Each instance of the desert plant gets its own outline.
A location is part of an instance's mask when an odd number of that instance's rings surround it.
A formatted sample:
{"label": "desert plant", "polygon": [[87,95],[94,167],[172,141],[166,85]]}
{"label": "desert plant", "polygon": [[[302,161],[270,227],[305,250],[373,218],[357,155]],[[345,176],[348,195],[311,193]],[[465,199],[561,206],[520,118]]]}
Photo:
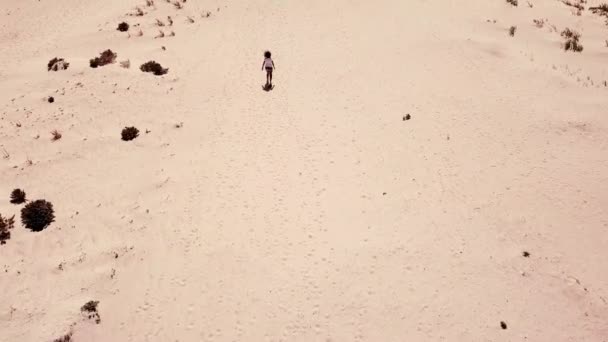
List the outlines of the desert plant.
{"label": "desert plant", "polygon": [[123,22],[119,24],[117,28],[118,31],[125,32],[129,30],[129,24],[125,22]]}
{"label": "desert plant", "polygon": [[122,130],[121,134],[123,142],[124,141],[129,141],[133,140],[138,137],[139,133],[139,130],[136,128],[132,126],[133,127],[126,127]]}
{"label": "desert plant", "polygon": [[167,74],[167,73],[169,69],[168,68],[164,68],[158,63],[154,61],[150,61],[146,63],[145,63],[140,66],[140,70],[144,72],[150,72],[154,74],[155,75],[159,76]]}
{"label": "desert plant", "polygon": [[176,0],[173,4],[176,9],[181,9],[183,8],[183,4],[181,2],[177,1]]}
{"label": "desert plant", "polygon": [[165,25],[160,19],[156,19],[156,25],[160,27],[166,26]]}
{"label": "desert plant", "polygon": [[580,35],[578,32],[571,30],[568,27],[561,32],[561,36],[566,39],[564,46],[565,51],[583,52],[583,47],[579,40],[580,39]]}
{"label": "desert plant", "polygon": [[518,0],[506,0],[506,2],[512,5],[517,7],[518,5]]}
{"label": "desert plant", "polygon": [[52,141],[56,141],[61,139],[62,138],[62,134],[56,130],[53,130],[51,133],[52,137]]}
{"label": "desert plant", "polygon": [[55,100],[53,96],[49,96],[51,97],[48,97],[47,101],[50,103],[54,103],[55,101]]}
{"label": "desert plant", "polygon": [[130,68],[130,60],[120,61],[120,66],[127,69]]}
{"label": "desert plant", "polygon": [[0,245],[6,244],[6,240],[10,239],[11,235],[10,229],[11,231],[14,227],[14,216],[13,216],[9,218],[3,218],[1,214],[0,217]]}
{"label": "desert plant", "polygon": [[64,58],[59,58],[55,57],[48,62],[47,67],[48,71],[55,71],[64,70],[68,69],[69,65],[70,64],[63,59]]}
{"label": "desert plant", "polygon": [[146,6],[150,7],[154,6],[154,0],[146,0]]}
{"label": "desert plant", "polygon": [[545,23],[544,19],[533,19],[533,21],[536,27],[539,28],[543,28]]}
{"label": "desert plant", "polygon": [[37,232],[41,231],[50,225],[55,219],[53,207],[52,203],[45,200],[37,200],[27,204],[21,211],[21,220],[25,227],[33,231]]}
{"label": "desert plant", "polygon": [[26,202],[26,194],[23,190],[19,189],[15,189],[11,192],[10,199],[10,203],[15,204],[22,204]]}
{"label": "desert plant", "polygon": [[194,17],[193,19],[190,15],[189,17],[188,15],[187,20],[189,23],[193,23],[195,22]]}
{"label": "desert plant", "polygon": [[71,332],[68,333],[58,338],[53,340],[53,342],[71,342],[73,341],[72,338],[73,333]]}
{"label": "desert plant", "polygon": [[96,57],[90,60],[90,64],[91,68],[96,68],[101,66],[105,66],[105,65],[114,63],[117,57],[117,54],[108,49],[108,50],[105,51],[101,53],[99,57]]}
{"label": "desert plant", "polygon": [[167,18],[169,25],[170,26],[172,26],[174,22],[173,21],[171,17],[169,15]]}
{"label": "desert plant", "polygon": [[86,315],[88,319],[95,319],[95,321],[98,325],[101,321],[100,316],[97,310],[97,307],[99,303],[99,301],[90,301],[86,303],[81,307],[81,312],[85,314]]}
{"label": "desert plant", "polygon": [[154,39],[161,38],[165,37],[165,33],[161,30],[159,30],[159,34],[153,38],[156,38]]}
{"label": "desert plant", "polygon": [[516,26],[511,26],[509,29],[509,34],[512,38],[515,35],[517,28]]}

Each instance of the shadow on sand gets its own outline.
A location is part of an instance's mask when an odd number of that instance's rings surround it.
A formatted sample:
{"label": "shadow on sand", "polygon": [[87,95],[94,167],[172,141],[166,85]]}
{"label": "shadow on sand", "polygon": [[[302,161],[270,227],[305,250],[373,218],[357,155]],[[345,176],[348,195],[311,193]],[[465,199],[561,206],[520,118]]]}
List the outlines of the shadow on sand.
{"label": "shadow on sand", "polygon": [[274,85],[270,84],[266,84],[262,86],[262,89],[267,92],[268,92],[274,89]]}

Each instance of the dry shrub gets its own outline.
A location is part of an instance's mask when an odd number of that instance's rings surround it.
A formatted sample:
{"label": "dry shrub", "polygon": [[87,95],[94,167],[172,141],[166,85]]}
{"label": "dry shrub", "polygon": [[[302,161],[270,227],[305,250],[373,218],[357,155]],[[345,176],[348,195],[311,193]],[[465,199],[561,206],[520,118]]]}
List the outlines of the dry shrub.
{"label": "dry shrub", "polygon": [[172,26],[174,22],[173,23],[173,19],[169,16],[167,18],[169,25],[170,26]]}
{"label": "dry shrub", "polygon": [[97,307],[99,303],[99,301],[90,301],[86,303],[81,307],[81,311],[84,315],[85,314],[88,319],[94,319],[98,325],[101,321],[100,316],[97,310]]}
{"label": "dry shrub", "polygon": [[160,19],[156,19],[156,25],[160,27],[166,26],[165,25]]}
{"label": "dry shrub", "polygon": [[181,9],[183,8],[183,4],[181,2],[177,1],[176,0],[173,4],[176,9]]}
{"label": "dry shrub", "polygon": [[146,6],[150,7],[154,6],[154,0],[146,0]]}
{"label": "dry shrub", "polygon": [[158,63],[154,61],[150,61],[146,63],[145,63],[140,66],[140,70],[144,72],[149,72],[154,74],[155,75],[159,76],[164,75],[168,73],[168,68],[164,68]]}
{"label": "dry shrub", "polygon": [[62,138],[62,134],[56,130],[53,130],[51,133],[52,137],[52,141],[56,141],[61,139]]}
{"label": "dry shrub", "polygon": [[562,0],[562,4],[563,3],[568,6],[572,7],[580,11],[584,10],[586,8],[582,5],[587,2],[585,1],[587,0],[575,0],[573,1],[569,0]]}
{"label": "dry shrub", "polygon": [[543,28],[545,23],[545,20],[543,19],[534,19],[533,21],[536,27],[539,28]]}
{"label": "dry shrub", "polygon": [[70,64],[63,59],[64,58],[59,58],[55,57],[48,62],[47,67],[48,71],[55,71],[64,70],[68,69],[69,65]]}
{"label": "dry shrub", "polygon": [[129,24],[125,22],[123,22],[118,25],[117,30],[121,32],[125,32],[129,30]]}
{"label": "dry shrub", "polygon": [[49,226],[55,219],[53,207],[52,203],[48,202],[45,200],[37,200],[27,204],[21,211],[21,220],[25,227],[33,231],[37,232],[41,231]]}
{"label": "dry shrub", "polygon": [[11,232],[10,232],[14,227],[14,216],[13,216],[9,218],[5,218],[0,215],[0,245],[1,245],[5,244],[7,240],[9,240],[11,236]]}
{"label": "dry shrub", "polygon": [[511,26],[509,29],[509,34],[512,38],[515,35],[517,28],[516,26]]}
{"label": "dry shrub", "polygon": [[130,67],[130,60],[120,61],[120,65],[122,68],[129,69]]}
{"label": "dry shrub", "polygon": [[506,2],[512,5],[517,7],[518,5],[518,0],[506,0]]}
{"label": "dry shrub", "polygon": [[193,23],[195,22],[194,17],[193,19],[190,15],[189,17],[188,15],[187,20],[189,23]]}
{"label": "dry shrub", "polygon": [[159,30],[159,34],[158,35],[154,37],[156,39],[165,37],[165,33],[161,30]]}
{"label": "dry shrub", "polygon": [[100,57],[96,57],[90,60],[90,64],[91,68],[96,68],[101,66],[105,66],[105,65],[114,63],[117,57],[117,54],[108,49],[100,54]]}
{"label": "dry shrub", "polygon": [[26,202],[26,194],[23,190],[19,189],[15,189],[11,192],[10,199],[10,203],[15,204],[22,204]]}
{"label": "dry shrub", "polygon": [[70,332],[66,334],[65,335],[53,340],[53,342],[71,342],[73,341],[72,338],[73,333],[71,332]]}
{"label": "dry shrub", "polygon": [[602,16],[606,18],[606,25],[608,25],[608,4],[604,3],[600,5],[595,7],[589,7],[589,10],[594,14],[598,14],[596,15]]}
{"label": "dry shrub", "polygon": [[561,32],[561,36],[566,39],[565,43],[564,44],[564,49],[567,51],[581,52],[583,51],[583,47],[579,40],[580,39],[580,35],[578,32],[571,30],[568,27]]}
{"label": "dry shrub", "polygon": [[122,130],[121,135],[123,141],[129,141],[133,140],[138,137],[139,133],[139,130],[135,127],[131,126],[133,127],[126,127]]}

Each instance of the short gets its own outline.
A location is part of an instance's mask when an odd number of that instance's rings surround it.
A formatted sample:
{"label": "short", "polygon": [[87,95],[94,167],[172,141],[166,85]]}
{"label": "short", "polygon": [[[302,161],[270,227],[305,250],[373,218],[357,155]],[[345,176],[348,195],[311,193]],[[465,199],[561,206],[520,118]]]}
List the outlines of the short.
{"label": "short", "polygon": [[268,73],[272,73],[273,72],[273,68],[271,67],[267,67],[265,68],[267,72]]}

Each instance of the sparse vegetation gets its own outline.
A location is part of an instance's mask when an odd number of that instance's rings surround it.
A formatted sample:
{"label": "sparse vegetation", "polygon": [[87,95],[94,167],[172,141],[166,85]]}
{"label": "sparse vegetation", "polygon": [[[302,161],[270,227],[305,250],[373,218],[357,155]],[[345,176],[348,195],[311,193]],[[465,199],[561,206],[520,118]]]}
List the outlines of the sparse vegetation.
{"label": "sparse vegetation", "polygon": [[154,0],[146,0],[146,6],[150,7],[154,6]]}
{"label": "sparse vegetation", "polygon": [[515,35],[517,28],[516,26],[511,26],[509,29],[509,34],[512,38]]}
{"label": "sparse vegetation", "polygon": [[580,42],[580,35],[578,32],[571,30],[568,27],[561,32],[561,36],[566,39],[564,46],[565,51],[583,52],[583,46]]}
{"label": "sparse vegetation", "polygon": [[195,22],[194,17],[193,19],[190,15],[189,17],[188,15],[187,20],[189,23],[193,23]]}
{"label": "sparse vegetation", "polygon": [[156,19],[156,25],[160,27],[161,27],[165,26],[164,22],[159,19]]}
{"label": "sparse vegetation", "polygon": [[122,130],[121,134],[123,142],[124,141],[129,141],[133,140],[138,137],[139,133],[139,131],[137,128],[133,127],[126,127]]}
{"label": "sparse vegetation", "polygon": [[125,32],[129,30],[129,24],[125,22],[123,22],[118,25],[117,30],[121,32]]}
{"label": "sparse vegetation", "polygon": [[122,68],[129,69],[130,67],[130,60],[120,61],[120,65]]}
{"label": "sparse vegetation", "polygon": [[177,9],[181,9],[183,8],[183,4],[179,1],[174,1],[176,2],[173,2],[174,7]]}
{"label": "sparse vegetation", "polygon": [[61,139],[62,138],[62,134],[56,130],[53,130],[51,133],[52,137],[52,141],[56,141]]}
{"label": "sparse vegetation", "polygon": [[97,307],[99,303],[99,301],[90,301],[86,303],[81,307],[81,311],[84,315],[85,314],[88,319],[94,319],[98,325],[101,321],[100,316],[97,310]]}
{"label": "sparse vegetation", "polygon": [[159,30],[159,34],[158,35],[154,37],[156,39],[165,37],[165,33],[161,30]]}
{"label": "sparse vegetation", "polygon": [[53,342],[72,342],[72,337],[73,333],[71,332],[68,333],[58,338],[53,340]]}
{"label": "sparse vegetation", "polygon": [[47,101],[50,103],[54,103],[55,101],[55,100],[53,96],[49,96],[51,97],[48,97]]}
{"label": "sparse vegetation", "polygon": [[506,0],[506,2],[512,5],[517,7],[518,5],[518,0]]}
{"label": "sparse vegetation", "polygon": [[545,20],[543,19],[533,19],[533,21],[536,27],[539,28],[543,28],[545,23]]}
{"label": "sparse vegetation", "polygon": [[14,227],[14,216],[13,216],[9,218],[5,218],[0,215],[0,245],[1,245],[5,244],[7,240],[9,240],[11,236],[11,232],[10,232]]}
{"label": "sparse vegetation", "polygon": [[100,54],[100,57],[96,57],[90,60],[90,67],[92,68],[96,68],[101,66],[105,66],[105,65],[114,63],[117,57],[117,54],[108,49]]}
{"label": "sparse vegetation", "polygon": [[26,194],[23,190],[19,189],[15,189],[11,192],[10,199],[10,203],[15,204],[22,204],[26,202]]}
{"label": "sparse vegetation", "polygon": [[59,58],[55,57],[48,62],[47,67],[48,71],[55,71],[64,70],[68,69],[69,65],[70,64],[63,59],[64,58]]}
{"label": "sparse vegetation", "polygon": [[150,61],[141,65],[140,70],[144,72],[150,72],[154,74],[155,75],[159,76],[167,74],[168,70],[168,68],[164,68],[158,63],[154,61]]}
{"label": "sparse vegetation", "polygon": [[171,17],[169,16],[168,15],[167,20],[169,24],[169,26],[172,26],[174,22],[173,21]]}
{"label": "sparse vegetation", "polygon": [[55,220],[53,205],[49,202],[45,200],[37,200],[27,204],[21,211],[21,220],[25,227],[33,231],[38,232],[43,230],[49,226]]}
{"label": "sparse vegetation", "polygon": [[596,15],[602,16],[606,18],[606,25],[608,25],[608,4],[606,3],[604,3],[600,5],[595,7],[589,7],[589,10],[594,14],[598,14]]}

